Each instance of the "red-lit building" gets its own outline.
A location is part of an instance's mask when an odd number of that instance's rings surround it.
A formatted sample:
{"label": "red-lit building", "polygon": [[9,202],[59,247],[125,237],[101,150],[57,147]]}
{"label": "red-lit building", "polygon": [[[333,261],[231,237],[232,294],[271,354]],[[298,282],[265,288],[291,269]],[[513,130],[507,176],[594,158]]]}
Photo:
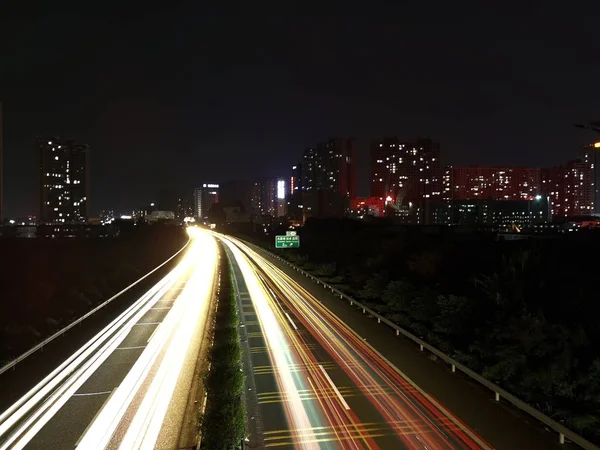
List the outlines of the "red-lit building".
{"label": "red-lit building", "polygon": [[408,207],[409,204],[418,203],[427,198],[437,198],[441,197],[442,177],[442,172],[440,160],[440,144],[428,139],[418,139],[414,142],[402,141],[395,137],[372,141],[370,149],[371,163],[371,196],[383,200],[390,195],[398,208]]}
{"label": "red-lit building", "polygon": [[450,200],[490,199],[497,200],[529,200],[541,195],[549,198],[551,213],[553,217],[559,217],[589,215],[593,212],[593,196],[592,171],[590,163],[584,160],[574,160],[563,166],[548,168],[490,167],[475,166],[446,167],[443,177],[443,199]]}
{"label": "red-lit building", "polygon": [[504,200],[524,200],[534,198],[541,193],[541,168],[495,167],[468,166],[460,166],[456,167],[447,167],[443,177],[443,198],[447,200],[485,199]]}

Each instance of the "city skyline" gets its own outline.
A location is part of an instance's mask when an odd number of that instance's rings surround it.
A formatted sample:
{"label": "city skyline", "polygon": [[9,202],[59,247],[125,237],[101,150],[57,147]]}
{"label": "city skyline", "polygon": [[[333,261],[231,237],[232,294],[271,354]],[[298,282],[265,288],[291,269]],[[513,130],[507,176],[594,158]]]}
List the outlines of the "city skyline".
{"label": "city skyline", "polygon": [[357,141],[358,189],[360,195],[368,193],[368,142],[375,137],[395,134],[407,139],[427,135],[444,146],[443,164],[550,166],[560,164],[595,137],[589,132],[572,128],[571,123],[597,119],[598,94],[592,88],[600,73],[600,65],[594,58],[593,14],[600,6],[592,3],[586,8],[544,6],[544,20],[538,20],[539,7],[521,4],[516,15],[510,6],[474,8],[463,5],[441,5],[433,11],[421,4],[358,11],[349,5],[346,17],[305,18],[267,15],[247,21],[244,14],[232,17],[185,3],[135,13],[131,10],[109,10],[99,17],[80,10],[41,11],[36,19],[23,21],[22,16],[3,14],[0,30],[0,47],[4,54],[0,98],[4,103],[5,199],[7,215],[26,215],[35,209],[34,143],[37,136],[58,135],[89,144],[94,154],[92,197],[96,208],[126,208],[149,201],[148,193],[177,186],[190,191],[203,178],[236,179],[251,171],[259,177],[283,175],[305,147],[330,135],[354,137]]}
{"label": "city skyline", "polygon": [[[392,156],[392,160],[401,154],[420,151],[425,153],[415,153],[415,163],[420,159],[419,166],[414,168],[414,170],[428,170],[428,177],[433,176],[432,183],[424,184],[430,180],[424,178],[421,183],[417,182],[410,190],[413,194],[408,194],[407,201],[414,201],[419,198],[428,198],[426,194],[430,193],[432,198],[457,199],[462,200],[472,198],[478,198],[478,195],[488,196],[501,199],[501,197],[505,199],[526,198],[523,193],[520,194],[516,193],[522,184],[506,186],[511,190],[510,196],[497,196],[496,194],[472,193],[478,189],[485,189],[485,187],[477,187],[478,181],[474,179],[466,181],[464,173],[460,182],[462,187],[460,192],[456,191],[450,197],[448,194],[448,186],[450,186],[448,178],[450,172],[458,174],[458,171],[468,171],[471,178],[476,174],[478,177],[482,177],[482,186],[486,184],[488,179],[491,180],[498,177],[498,172],[503,173],[503,171],[514,171],[517,177],[524,178],[516,183],[530,181],[530,187],[528,190],[532,192],[532,187],[536,185],[536,189],[549,195],[551,191],[542,189],[544,175],[547,179],[551,174],[557,170],[565,170],[574,164],[593,164],[598,155],[591,157],[591,153],[597,153],[600,143],[590,144],[579,149],[579,153],[574,153],[569,161],[564,161],[560,164],[556,164],[551,166],[527,166],[507,165],[503,166],[495,165],[484,166],[475,164],[454,165],[450,164],[440,164],[439,162],[444,160],[444,151],[440,152],[440,143],[431,140],[427,138],[418,138],[415,140],[400,139],[396,136],[392,137],[381,137],[370,140],[369,149],[369,159],[368,163],[357,170],[356,165],[358,165],[356,161],[362,159],[357,154],[355,140],[342,138],[330,138],[323,140],[315,146],[305,148],[304,152],[300,152],[301,160],[303,153],[305,162],[308,154],[316,151],[320,148],[324,149],[332,143],[345,141],[352,142],[351,158],[352,160],[352,167],[348,166],[350,171],[342,180],[348,179],[352,181],[342,181],[345,183],[351,182],[346,195],[350,201],[357,198],[378,197],[377,191],[387,189],[386,194],[382,196],[392,195],[395,203],[399,195],[403,198],[402,193],[406,194],[407,190],[400,187],[402,183],[400,182],[398,186],[394,185],[398,181],[396,178],[408,178],[407,176],[401,177],[396,174],[401,172],[405,175],[410,174],[404,169],[400,163],[397,170],[395,164],[393,170],[384,168],[385,162],[377,158],[384,155]],[[161,209],[175,211],[181,209],[177,204],[184,198],[196,204],[197,191],[204,183],[200,183],[200,185],[191,189],[176,188],[171,187],[152,192],[147,196],[148,200],[136,205],[130,203],[127,206],[119,208],[111,205],[102,209],[94,207],[93,210],[86,209],[86,217],[97,217],[101,211],[107,209],[127,212],[140,207],[151,202],[156,202],[159,207],[163,204]],[[289,192],[295,182],[294,179],[299,177],[295,172],[307,164],[301,161],[282,171],[278,175],[260,176],[246,174],[246,177],[238,178],[238,180],[249,183],[249,186],[264,182],[271,179],[273,183],[279,180],[285,180],[286,185],[284,190],[289,194],[293,193]],[[368,187],[361,192],[357,192],[357,183],[354,179],[356,172],[360,172],[361,168],[364,173],[369,173]],[[16,215],[11,215],[13,217],[37,216],[42,217],[40,206],[27,213],[20,216]],[[218,183],[215,185],[237,181],[230,178],[232,177],[221,179],[213,177],[210,179]],[[386,177],[386,181],[379,182],[374,177],[377,171],[382,172],[386,172],[378,174]],[[167,193],[174,199],[170,202],[160,198]],[[592,186],[591,200],[593,205],[596,198],[593,193],[594,189]],[[598,172],[593,170],[589,175],[597,178]],[[248,201],[252,204],[256,203],[250,195]],[[47,138],[38,138],[38,143],[49,139]],[[166,207],[166,203],[174,203],[172,207]],[[458,189],[458,186],[454,180],[451,184]],[[435,166],[430,171],[429,164],[434,164]],[[274,183],[273,185],[272,191],[276,193],[276,188]],[[307,176],[307,167],[304,167],[305,177]],[[256,206],[250,206],[246,209],[256,209]],[[73,140],[68,139],[64,141],[73,143]],[[301,185],[302,181],[298,180],[296,183]],[[90,190],[90,186],[88,184],[85,189]],[[39,193],[37,196],[39,202],[41,197]],[[583,209],[594,209],[591,206]],[[336,184],[340,181],[336,176]],[[83,144],[87,151],[88,145]],[[426,156],[424,163],[422,156]],[[393,149],[396,145],[399,149]],[[89,179],[86,179],[86,183],[89,183]],[[467,193],[471,191],[472,196]],[[287,197],[289,201],[292,196]],[[417,146],[421,146],[419,151]],[[402,151],[401,147],[406,147]],[[403,158],[400,157],[401,164]],[[410,175],[416,175],[411,172]],[[457,174],[452,177],[456,178]],[[441,173],[445,173],[444,177]],[[336,187],[335,191],[339,191]],[[307,184],[305,179],[304,184]],[[325,164],[332,164],[328,162]]]}

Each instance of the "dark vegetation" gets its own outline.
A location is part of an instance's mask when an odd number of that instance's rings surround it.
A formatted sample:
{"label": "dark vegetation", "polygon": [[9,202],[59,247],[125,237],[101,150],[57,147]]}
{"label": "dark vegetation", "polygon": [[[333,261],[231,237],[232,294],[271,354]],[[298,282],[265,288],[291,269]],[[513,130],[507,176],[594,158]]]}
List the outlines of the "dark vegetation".
{"label": "dark vegetation", "polygon": [[12,359],[68,324],[132,283],[170,257],[186,243],[187,237],[185,230],[179,227],[141,226],[134,231],[118,238],[92,239],[0,239],[0,250],[3,262],[0,272],[0,308],[0,365]]}
{"label": "dark vegetation", "polygon": [[[309,221],[300,231],[301,247],[298,251],[287,249],[279,251],[280,255],[359,299],[392,320],[552,417],[593,440],[600,441],[600,300],[598,293],[600,237],[592,235],[552,240],[532,240],[496,242],[490,237],[479,235],[428,234],[426,229],[389,227],[348,220]],[[274,252],[273,236],[263,237],[262,244]],[[261,238],[258,234],[250,237],[255,242]]]}
{"label": "dark vegetation", "polygon": [[220,276],[218,297],[219,301],[216,314],[214,340],[210,355],[210,368],[205,378],[205,386],[207,393],[206,409],[202,418],[201,433],[202,437],[201,448],[213,450],[239,448],[245,435],[244,376],[242,369],[242,356],[237,327],[238,322],[235,293],[231,268],[223,251],[222,244],[219,243],[222,256],[220,260]]}

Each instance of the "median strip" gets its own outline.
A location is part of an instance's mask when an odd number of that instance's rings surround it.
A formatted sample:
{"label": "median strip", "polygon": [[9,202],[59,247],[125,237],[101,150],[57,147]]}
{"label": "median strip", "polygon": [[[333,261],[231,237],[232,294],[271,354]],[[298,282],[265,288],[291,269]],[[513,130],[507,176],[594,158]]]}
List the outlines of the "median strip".
{"label": "median strip", "polygon": [[[231,268],[226,257],[220,258],[219,276],[218,305],[215,321],[214,341],[210,356],[210,369],[206,376],[205,384],[207,396],[201,420],[201,441],[200,448],[210,450],[224,448],[237,448],[245,435],[246,414],[244,399],[244,390],[245,380],[242,368],[242,355],[237,327],[238,321],[235,293],[233,286]],[[222,245],[219,241],[220,250],[224,251]]]}

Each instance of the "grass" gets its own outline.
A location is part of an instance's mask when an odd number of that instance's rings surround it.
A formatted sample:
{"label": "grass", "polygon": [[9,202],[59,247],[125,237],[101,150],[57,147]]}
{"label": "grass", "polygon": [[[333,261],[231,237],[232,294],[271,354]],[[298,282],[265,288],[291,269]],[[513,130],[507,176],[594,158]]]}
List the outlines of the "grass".
{"label": "grass", "polygon": [[220,283],[218,295],[219,302],[215,320],[214,342],[210,354],[210,370],[207,374],[205,380],[207,395],[206,409],[201,421],[202,449],[213,450],[240,448],[241,443],[245,436],[246,415],[244,398],[245,392],[245,379],[242,367],[242,355],[237,327],[238,321],[236,306],[236,296],[231,267],[225,257],[220,262]]}

